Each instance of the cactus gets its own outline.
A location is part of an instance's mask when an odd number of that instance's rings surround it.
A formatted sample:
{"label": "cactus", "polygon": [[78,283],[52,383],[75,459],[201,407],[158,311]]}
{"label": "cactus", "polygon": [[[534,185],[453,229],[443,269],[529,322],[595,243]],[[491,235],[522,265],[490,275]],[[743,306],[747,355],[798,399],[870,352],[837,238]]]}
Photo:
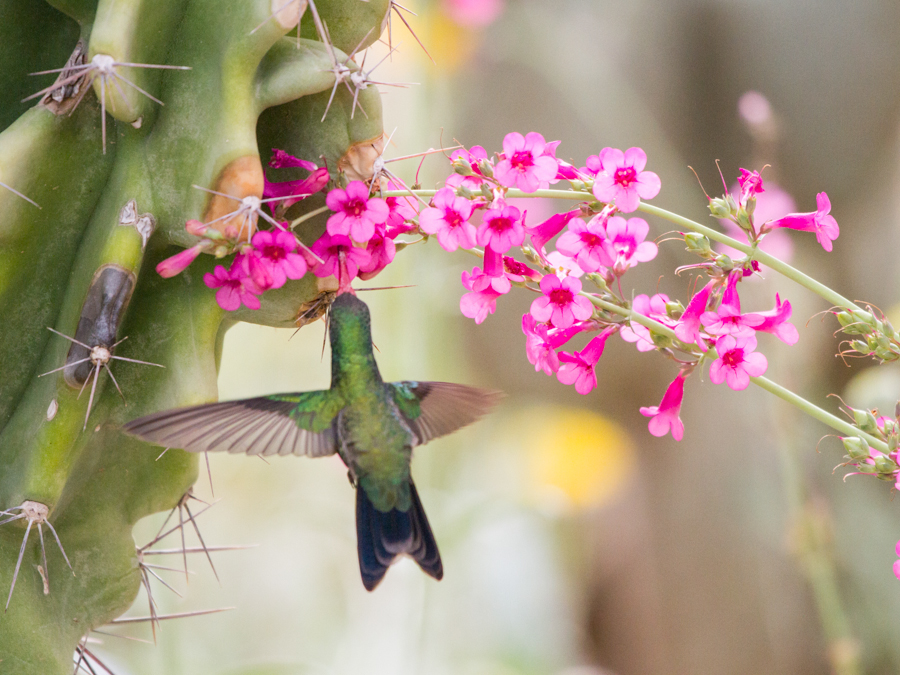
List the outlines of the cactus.
{"label": "cactus", "polygon": [[[224,313],[202,278],[217,264],[213,255],[202,255],[185,273],[165,280],[153,270],[159,262],[199,241],[183,227],[188,219],[242,227],[247,237],[256,224],[265,178],[263,166],[274,147],[328,167],[332,177],[369,178],[383,143],[379,95],[348,57],[378,39],[387,22],[391,0],[318,0],[317,7],[302,0],[241,0],[224,4],[219,0],[50,0],[55,11],[33,0],[0,0],[0,44],[18,45],[0,87],[0,346],[0,510],[0,595],[8,610],[0,618],[0,661],[5,672],[41,675],[72,673],[72,656],[86,633],[123,613],[134,601],[144,573],[131,531],[140,518],[181,505],[198,475],[197,457],[176,449],[164,453],[119,431],[125,421],[160,409],[214,401],[223,333],[236,320],[291,327],[320,290],[311,273],[263,296],[260,310]],[[309,246],[324,231],[324,217],[310,217],[294,231]],[[287,216],[296,218],[321,206],[325,199],[314,196],[290,206]],[[26,73],[54,69],[43,89]],[[275,180],[291,179],[291,169],[280,169]],[[18,100],[35,93],[28,107]]]}

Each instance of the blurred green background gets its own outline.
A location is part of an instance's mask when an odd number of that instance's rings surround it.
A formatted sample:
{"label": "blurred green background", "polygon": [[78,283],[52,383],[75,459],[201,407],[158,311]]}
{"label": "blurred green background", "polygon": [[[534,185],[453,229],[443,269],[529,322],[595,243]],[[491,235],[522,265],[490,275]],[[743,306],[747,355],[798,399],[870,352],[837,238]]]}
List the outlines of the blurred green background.
{"label": "blurred green background", "polygon": [[[217,505],[198,519],[207,544],[257,544],[245,550],[213,554],[221,585],[199,555],[184,600],[156,585],[161,613],[234,606],[232,612],[163,623],[155,647],[99,635],[95,649],[118,674],[284,675],[297,673],[440,674],[632,674],[894,672],[900,671],[900,586],[890,570],[900,527],[888,485],[858,476],[842,481],[840,442],[759,390],[735,393],[697,373],[687,382],[682,443],[650,437],[638,407],[656,404],[675,373],[670,363],[613,339],[598,367],[599,387],[586,398],[538,372],[526,361],[519,319],[533,298],[519,291],[501,299],[497,312],[479,327],[459,314],[460,272],[476,262],[465,253],[447,254],[434,244],[409,248],[369,286],[416,284],[415,288],[368,293],[379,360],[384,378],[445,380],[503,389],[509,396],[495,414],[471,428],[418,449],[412,469],[444,558],[445,579],[437,584],[403,559],[374,593],[363,591],[356,563],[353,494],[339,459],[210,457]],[[801,212],[814,209],[815,192],[828,191],[843,234],[828,255],[808,236],[794,235],[794,264],[851,297],[889,310],[897,301],[898,199],[898,104],[900,100],[900,5],[894,1],[730,0],[514,0],[483,2],[409,0],[410,22],[438,64],[433,66],[395,15],[391,35],[399,51],[376,72],[384,81],[421,83],[408,89],[383,88],[389,158],[460,142],[498,151],[507,132],[539,131],[549,140],[562,139],[557,155],[578,165],[604,147],[643,146],[664,187],[654,203],[708,223],[706,201],[689,164],[712,195],[720,188],[715,159],[731,183],[739,167],[762,168],[793,195]],[[791,301],[802,340],[792,348],[763,337],[770,377],[835,411],[830,393],[843,393],[850,404],[892,410],[900,389],[897,369],[843,364],[824,303],[771,273],[745,290],[744,309],[771,309],[776,291]],[[327,387],[331,368],[321,322],[292,332],[239,324],[227,336],[220,380],[222,399]],[[687,301],[691,280],[673,275],[676,265],[692,262],[678,241],[669,241],[656,260],[625,276],[637,293],[666,292]],[[751,89],[770,100],[777,124],[753,135],[737,114],[737,99]],[[448,166],[440,156],[425,160],[418,178],[424,187],[440,185]],[[528,222],[569,206],[532,203]],[[418,168],[415,160],[389,166],[410,183]],[[161,516],[138,527],[139,545],[156,533]],[[113,632],[151,639],[149,627],[116,627]],[[207,479],[201,474],[196,495],[212,500]],[[131,614],[147,615],[146,597],[140,596]],[[162,572],[183,593],[184,575]],[[650,221],[655,238],[671,228]]]}

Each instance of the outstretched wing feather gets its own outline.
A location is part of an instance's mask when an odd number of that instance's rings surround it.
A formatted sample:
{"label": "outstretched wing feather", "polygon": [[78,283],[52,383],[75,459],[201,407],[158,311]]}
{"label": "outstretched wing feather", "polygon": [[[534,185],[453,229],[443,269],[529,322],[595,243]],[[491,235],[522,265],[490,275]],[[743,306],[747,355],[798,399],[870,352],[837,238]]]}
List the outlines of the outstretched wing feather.
{"label": "outstretched wing feather", "polygon": [[332,454],[336,451],[335,438],[330,425],[335,412],[330,405],[319,411],[329,392],[323,391],[296,393],[201,405],[158,412],[134,420],[124,425],[123,430],[132,435],[163,446],[181,448],[189,452],[226,451],[232,453],[271,455],[295,454],[316,457]]}
{"label": "outstretched wing feather", "polygon": [[388,384],[398,408],[417,438],[417,446],[436,438],[445,435],[474,422],[491,411],[503,396],[503,392],[482,389],[465,385],[441,382],[421,382],[406,381]]}

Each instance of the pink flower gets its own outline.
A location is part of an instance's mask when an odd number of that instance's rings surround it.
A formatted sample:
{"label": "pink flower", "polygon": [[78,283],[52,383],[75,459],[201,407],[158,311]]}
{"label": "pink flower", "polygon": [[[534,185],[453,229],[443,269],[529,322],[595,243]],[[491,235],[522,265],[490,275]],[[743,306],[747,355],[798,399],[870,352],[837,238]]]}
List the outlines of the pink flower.
{"label": "pink flower", "polygon": [[619,211],[626,213],[634,212],[638,207],[641,199],[651,199],[659,193],[662,184],[657,174],[643,170],[648,159],[641,148],[633,147],[624,152],[614,148],[606,148],[598,155],[603,170],[597,174],[592,190],[595,197],[602,202],[614,202]]}
{"label": "pink flower", "polygon": [[524,242],[525,232],[521,221],[522,215],[518,208],[511,206],[506,206],[501,209],[489,209],[484,212],[482,223],[477,230],[477,244],[484,246],[489,246],[499,253],[504,253],[514,246],[519,246]]}
{"label": "pink flower", "polygon": [[735,310],[732,306],[721,304],[715,312],[710,311],[702,313],[700,320],[707,333],[718,336],[727,334],[737,337],[750,337],[754,336],[756,328],[764,323],[765,319],[761,315],[752,313],[748,314],[740,314],[739,310]]}
{"label": "pink flower", "polygon": [[504,151],[494,170],[494,177],[504,186],[517,188],[529,194],[548,187],[551,181],[555,179],[558,165],[555,157],[544,155],[547,144],[541,134],[531,131],[524,137],[515,131],[506,135],[503,142]]}
{"label": "pink flower", "polygon": [[382,198],[369,198],[369,188],[361,181],[351,181],[345,189],[337,188],[330,191],[326,198],[326,205],[336,213],[329,218],[326,226],[328,234],[348,236],[356,242],[361,243],[368,242],[374,234],[376,225],[385,223],[389,214],[389,207]]}
{"label": "pink flower", "polygon": [[627,220],[621,217],[616,216],[609,218],[606,227],[606,241],[604,245],[610,259],[607,266],[612,268],[616,276],[621,276],[628,269],[635,266],[640,262],[646,262],[655,258],[658,252],[658,246],[653,242],[644,241],[649,231],[649,225],[641,218],[632,218]]}
{"label": "pink flower", "polygon": [[257,296],[263,292],[253,281],[246,266],[244,256],[236,255],[229,270],[220,265],[216,266],[212,274],[208,273],[204,275],[204,283],[210,288],[217,288],[216,300],[220,307],[227,311],[233,311],[239,308],[242,303],[250,309],[255,310],[260,308],[260,302]]}
{"label": "pink flower", "polygon": [[303,256],[295,252],[298,245],[295,237],[290,231],[278,231],[259,231],[255,233],[252,239],[253,250],[247,257],[250,272],[255,283],[263,289],[283,287],[287,279],[301,279],[307,271],[307,265]]}
{"label": "pink flower", "polygon": [[465,271],[462,272],[462,283],[466,289],[478,292],[489,287],[498,294],[507,294],[511,289],[511,284],[505,273],[501,254],[488,247],[484,251],[484,271],[475,266],[471,274]]}
{"label": "pink flower", "polygon": [[532,302],[530,313],[537,321],[542,322],[552,321],[553,325],[561,329],[567,328],[577,321],[584,321],[590,318],[593,313],[593,306],[587,298],[578,295],[582,288],[582,284],[580,280],[574,277],[567,277],[560,279],[554,275],[547,274],[541,279],[540,286],[543,296],[536,299]]}
{"label": "pink flower", "polygon": [[606,339],[617,329],[609,327],[599,335],[590,340],[584,349],[573,353],[561,352],[557,355],[561,364],[557,373],[557,377],[560,382],[567,385],[574,384],[576,390],[579,394],[586,395],[597,386],[595,367],[604,350]]}
{"label": "pink flower", "polygon": [[[417,199],[410,195],[394,197],[389,197],[384,200],[389,210],[388,216],[385,222],[387,236],[393,239],[399,235],[410,231],[415,228],[415,224],[409,223],[419,215],[419,203]],[[388,184],[388,190],[398,190],[404,188],[395,186],[390,180]]]}
{"label": "pink flower", "polygon": [[509,256],[502,256],[504,269],[508,278],[512,281],[519,282],[524,282],[525,280],[534,281],[539,281],[543,275],[533,269]]}
{"label": "pink flower", "polygon": [[802,231],[815,232],[817,240],[827,252],[832,251],[832,243],[839,235],[839,227],[834,217],[829,214],[831,207],[830,201],[826,193],[822,192],[817,194],[817,211],[806,213],[794,213],[764,224],[761,228],[761,232],[767,232],[777,228],[787,228]]}
{"label": "pink flower", "polygon": [[728,386],[735,391],[743,390],[749,385],[750,377],[759,377],[766,371],[768,365],[766,357],[762,354],[754,351],[757,345],[755,337],[737,338],[731,335],[724,335],[717,340],[716,347],[718,358],[711,364],[709,373],[711,381],[716,384],[726,381]]}
{"label": "pink flower", "polygon": [[159,275],[164,278],[169,278],[178,274],[188,267],[198,256],[202,251],[210,246],[211,242],[207,241],[203,241],[168,258],[163,260],[156,266],[156,270]]}
{"label": "pink flower", "polygon": [[476,324],[480,324],[486,319],[489,314],[493,314],[496,309],[496,299],[502,295],[489,287],[480,291],[467,293],[462,296],[460,300],[460,310],[463,315],[467,317],[475,320]]}
{"label": "pink flower", "polygon": [[[762,223],[777,218],[796,210],[796,204],[789,193],[773,182],[769,182],[764,192],[758,196],[753,215],[754,223]],[[790,237],[787,233],[780,231],[770,232],[759,244],[760,249],[786,262],[790,262],[793,256],[793,245]],[[748,242],[747,232],[729,219],[718,219],[727,235],[744,243]],[[742,257],[743,253],[725,245],[715,244],[715,250],[736,259]],[[732,194],[739,196],[740,192],[740,186],[736,184],[731,189]]]}
{"label": "pink flower", "polygon": [[706,310],[711,291],[719,282],[713,279],[691,298],[678,324],[675,328],[675,333],[679,340],[688,344],[694,343],[699,337],[699,330],[701,323],[700,317]]}
{"label": "pink flower", "polygon": [[442,5],[443,11],[456,23],[462,26],[477,28],[485,27],[495,21],[504,10],[504,0],[443,0]]}
{"label": "pink flower", "polygon": [[439,244],[448,252],[455,251],[460,245],[464,248],[474,248],[476,231],[474,225],[468,222],[473,213],[473,206],[472,202],[464,198],[456,196],[451,188],[441,188],[432,199],[433,207],[428,207],[422,210],[419,219],[419,227],[428,234],[436,234]]}
{"label": "pink flower", "polygon": [[586,272],[597,272],[605,266],[611,266],[613,261],[604,245],[607,236],[605,226],[605,219],[596,217],[587,222],[577,219],[570,223],[567,231],[558,238],[556,245],[558,251],[573,258],[580,268]]}
{"label": "pink flower", "polygon": [[563,230],[570,221],[581,214],[581,209],[576,209],[569,212],[554,215],[536,226],[525,227],[531,238],[532,245],[537,253],[546,260],[546,255],[545,246],[549,241]]}
{"label": "pink flower", "polygon": [[368,250],[354,246],[350,238],[344,235],[331,235],[327,232],[312,246],[312,251],[324,261],[312,270],[316,277],[324,277],[333,276],[337,277],[339,285],[339,292],[343,292],[350,288],[351,281],[357,276],[360,267],[368,263],[370,259],[370,254]]}
{"label": "pink flower", "polygon": [[374,236],[368,241],[366,249],[370,255],[369,260],[360,264],[359,273],[359,277],[364,280],[371,279],[379,273],[389,264],[393,261],[396,253],[396,247],[392,239],[383,232],[377,227]]}
{"label": "pink flower", "polygon": [[559,359],[555,350],[562,346],[578,333],[591,328],[593,324],[587,323],[577,324],[562,330],[556,329],[546,324],[536,322],[532,314],[524,314],[522,321],[522,329],[526,336],[526,354],[530,363],[535,366],[535,372],[542,370],[548,375],[556,373],[559,368]]}
{"label": "pink flower", "polygon": [[277,208],[286,209],[305,198],[321,190],[326,185],[330,178],[327,168],[318,168],[315,163],[300,159],[292,156],[280,149],[273,149],[273,156],[269,163],[271,168],[284,168],[289,167],[306,169],[312,172],[308,178],[294,181],[272,182],[264,179],[263,199],[268,199],[281,197],[281,202],[269,202],[273,212]]}
{"label": "pink flower", "polygon": [[640,407],[641,415],[652,418],[648,424],[648,428],[651,434],[660,438],[670,432],[674,440],[681,441],[684,433],[684,425],[680,418],[680,410],[682,405],[685,376],[681,372],[668,387],[659,406],[647,407]]}
{"label": "pink flower", "polygon": [[795,326],[788,322],[792,312],[791,304],[787,301],[781,302],[780,296],[776,293],[776,307],[771,311],[756,313],[764,319],[763,323],[755,327],[755,330],[772,334],[785,343],[789,345],[797,344],[799,338],[799,334]]}
{"label": "pink flower", "polygon": [[[900,580],[900,559],[899,559],[893,563],[893,571],[895,576]],[[895,553],[900,557],[900,542],[899,540],[895,547]]]}
{"label": "pink flower", "polygon": [[738,181],[740,188],[738,201],[739,207],[746,210],[750,201],[756,199],[756,195],[764,192],[761,176],[758,171],[749,171],[740,167],[740,174]]}
{"label": "pink flower", "polygon": [[[651,297],[642,294],[635,297],[632,304],[633,311],[671,327],[676,324],[667,315],[666,308],[669,298],[664,294],[657,294]],[[619,335],[627,342],[636,343],[636,348],[641,352],[653,351],[656,347],[649,329],[633,321],[622,327]]]}

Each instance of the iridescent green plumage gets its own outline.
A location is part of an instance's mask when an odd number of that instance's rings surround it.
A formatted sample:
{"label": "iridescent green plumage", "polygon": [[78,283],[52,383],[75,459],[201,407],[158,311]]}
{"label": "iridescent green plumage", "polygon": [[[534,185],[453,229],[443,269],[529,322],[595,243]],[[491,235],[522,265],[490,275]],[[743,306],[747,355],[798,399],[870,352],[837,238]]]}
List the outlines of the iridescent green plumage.
{"label": "iridescent green plumage", "polygon": [[347,466],[352,483],[357,486],[357,525],[360,566],[365,586],[371,590],[380,581],[396,554],[407,553],[435,578],[442,577],[440,557],[409,472],[413,448],[469,424],[488,412],[496,404],[500,393],[456,384],[433,382],[382,382],[372,347],[368,306],[350,293],[339,296],[331,307],[332,382],[329,390],[275,395],[159,412],[125,424],[126,432],[169,447],[181,447],[191,452],[214,451],[265,455],[288,454],[323,456],[337,452]]}

